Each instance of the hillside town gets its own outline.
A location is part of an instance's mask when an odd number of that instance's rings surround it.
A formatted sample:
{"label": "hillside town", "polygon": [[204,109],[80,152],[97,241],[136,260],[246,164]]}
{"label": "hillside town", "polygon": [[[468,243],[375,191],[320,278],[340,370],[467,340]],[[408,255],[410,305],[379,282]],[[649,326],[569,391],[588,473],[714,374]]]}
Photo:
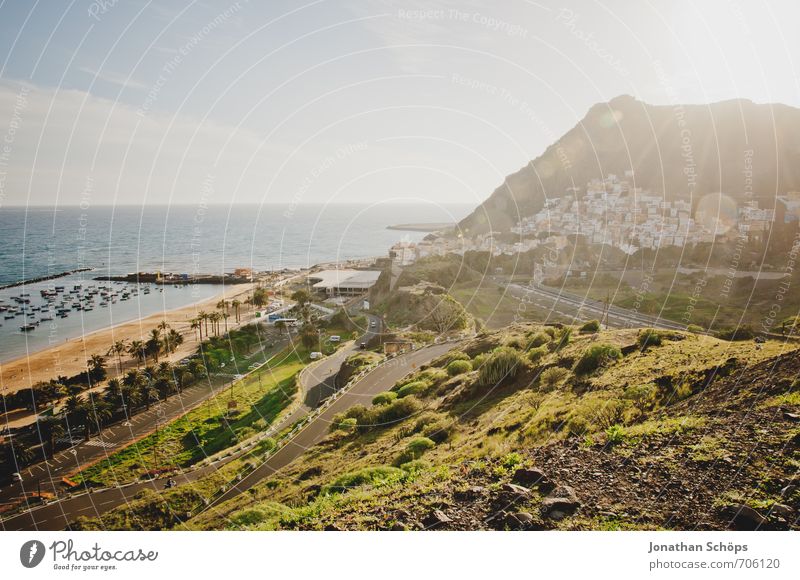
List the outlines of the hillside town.
{"label": "hillside town", "polygon": [[567,190],[564,196],[546,199],[541,210],[518,221],[511,231],[518,238],[510,243],[501,241],[495,231],[470,238],[453,238],[439,237],[415,243],[403,240],[390,248],[390,256],[402,266],[431,255],[462,254],[467,251],[488,251],[495,255],[525,252],[543,245],[557,249],[565,247],[569,236],[582,236],[588,244],[613,246],[630,255],[641,249],[651,250],[721,241],[760,242],[766,239],[774,224],[796,224],[800,215],[800,191],[775,197],[775,208],[762,207],[763,202],[751,195],[738,203],[730,195],[712,194],[693,204],[690,199],[665,200],[664,196],[632,185],[633,171],[627,171],[623,178],[613,174],[589,182],[584,189],[575,187]]}

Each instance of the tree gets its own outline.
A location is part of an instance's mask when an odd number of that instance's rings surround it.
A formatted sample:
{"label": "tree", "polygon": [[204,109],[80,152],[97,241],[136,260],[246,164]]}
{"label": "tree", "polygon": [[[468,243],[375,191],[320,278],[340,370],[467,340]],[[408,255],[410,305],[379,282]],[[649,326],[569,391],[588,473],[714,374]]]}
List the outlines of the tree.
{"label": "tree", "polygon": [[109,356],[115,355],[117,359],[117,372],[121,374],[121,365],[122,367],[121,359],[122,355],[129,351],[125,340],[119,340],[114,342],[107,352]]}
{"label": "tree", "polygon": [[268,291],[264,288],[256,288],[253,293],[251,298],[251,302],[255,307],[260,307],[266,304],[269,300],[269,296]]}
{"label": "tree", "polygon": [[145,352],[150,355],[157,364],[158,359],[162,346],[159,327],[151,330],[150,337],[145,344]]}
{"label": "tree", "polygon": [[282,320],[278,320],[275,324],[275,328],[278,329],[280,335],[284,334],[283,333],[283,330],[286,329],[286,322]]}
{"label": "tree", "polygon": [[[38,429],[43,445],[46,440],[47,441],[51,459],[55,453],[55,441],[64,435],[65,431],[60,419],[53,417],[48,417],[38,421]],[[45,454],[45,459],[47,458]]]}
{"label": "tree", "polygon": [[303,325],[300,335],[301,342],[307,350],[312,350],[317,343],[318,343],[319,337],[317,330],[311,323]]}
{"label": "tree", "polygon": [[141,363],[146,360],[146,353],[145,349],[144,344],[141,340],[135,340],[130,343],[128,349],[128,353],[137,360],[137,366],[140,366]]}
{"label": "tree", "polygon": [[105,358],[96,354],[91,356],[87,363],[88,376],[90,383],[100,381],[104,379],[106,375],[105,362]]}
{"label": "tree", "polygon": [[237,299],[233,299],[235,300],[232,300],[231,304],[234,310],[235,320],[237,323],[240,322],[240,308],[241,302]]}
{"label": "tree", "polygon": [[[200,321],[196,318],[190,319],[190,327],[195,333],[195,337],[198,341],[202,339],[202,327]],[[198,334],[198,328],[199,330],[199,337]]]}
{"label": "tree", "polygon": [[[204,311],[200,311],[198,314],[198,318],[200,322],[205,324],[205,328],[204,328],[206,336],[208,336],[208,327],[209,315],[208,313]],[[202,338],[202,329],[201,331],[201,340]]]}

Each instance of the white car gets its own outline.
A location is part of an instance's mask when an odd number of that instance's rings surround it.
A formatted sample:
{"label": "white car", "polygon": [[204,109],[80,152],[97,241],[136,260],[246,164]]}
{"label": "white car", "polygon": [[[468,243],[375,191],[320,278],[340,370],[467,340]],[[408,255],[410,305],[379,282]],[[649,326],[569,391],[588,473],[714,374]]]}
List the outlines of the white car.
{"label": "white car", "polygon": [[341,337],[338,335],[333,335],[329,337],[329,341],[333,343],[337,343],[341,341]]}
{"label": "white car", "polygon": [[376,321],[372,320],[374,321],[371,321],[370,326],[373,328],[377,326],[377,325]]}
{"label": "white car", "polygon": [[318,359],[322,357],[322,353],[317,351],[315,351],[310,353],[310,359],[314,360]]}
{"label": "white car", "polygon": [[20,473],[16,472],[14,474],[13,472],[11,477],[13,482],[20,482],[22,481],[22,477]]}

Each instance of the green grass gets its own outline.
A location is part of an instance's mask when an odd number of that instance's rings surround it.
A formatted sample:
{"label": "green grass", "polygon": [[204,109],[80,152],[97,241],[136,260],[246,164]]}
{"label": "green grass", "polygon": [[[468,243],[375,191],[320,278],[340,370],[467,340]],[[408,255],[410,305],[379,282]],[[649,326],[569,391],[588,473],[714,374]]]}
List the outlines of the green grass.
{"label": "green grass", "polygon": [[[75,479],[103,485],[112,485],[134,480],[151,470],[172,467],[186,467],[238,443],[238,437],[251,435],[270,424],[290,403],[297,392],[296,375],[304,365],[295,352],[284,352],[271,364],[237,382],[232,389],[226,389],[180,418],[163,427],[158,431],[123,449],[78,474]],[[231,400],[236,402],[239,413],[227,419],[228,405]]]}

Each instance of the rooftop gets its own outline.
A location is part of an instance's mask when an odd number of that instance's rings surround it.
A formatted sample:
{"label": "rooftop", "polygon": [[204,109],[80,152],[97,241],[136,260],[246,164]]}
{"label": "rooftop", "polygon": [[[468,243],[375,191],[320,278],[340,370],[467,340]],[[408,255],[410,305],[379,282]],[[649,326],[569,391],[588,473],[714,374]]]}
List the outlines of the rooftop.
{"label": "rooftop", "polygon": [[375,270],[361,270],[340,269],[336,270],[323,270],[315,273],[308,276],[309,281],[313,283],[313,288],[318,289],[324,289],[344,287],[351,288],[362,288],[367,289],[373,286],[377,281],[382,272]]}

